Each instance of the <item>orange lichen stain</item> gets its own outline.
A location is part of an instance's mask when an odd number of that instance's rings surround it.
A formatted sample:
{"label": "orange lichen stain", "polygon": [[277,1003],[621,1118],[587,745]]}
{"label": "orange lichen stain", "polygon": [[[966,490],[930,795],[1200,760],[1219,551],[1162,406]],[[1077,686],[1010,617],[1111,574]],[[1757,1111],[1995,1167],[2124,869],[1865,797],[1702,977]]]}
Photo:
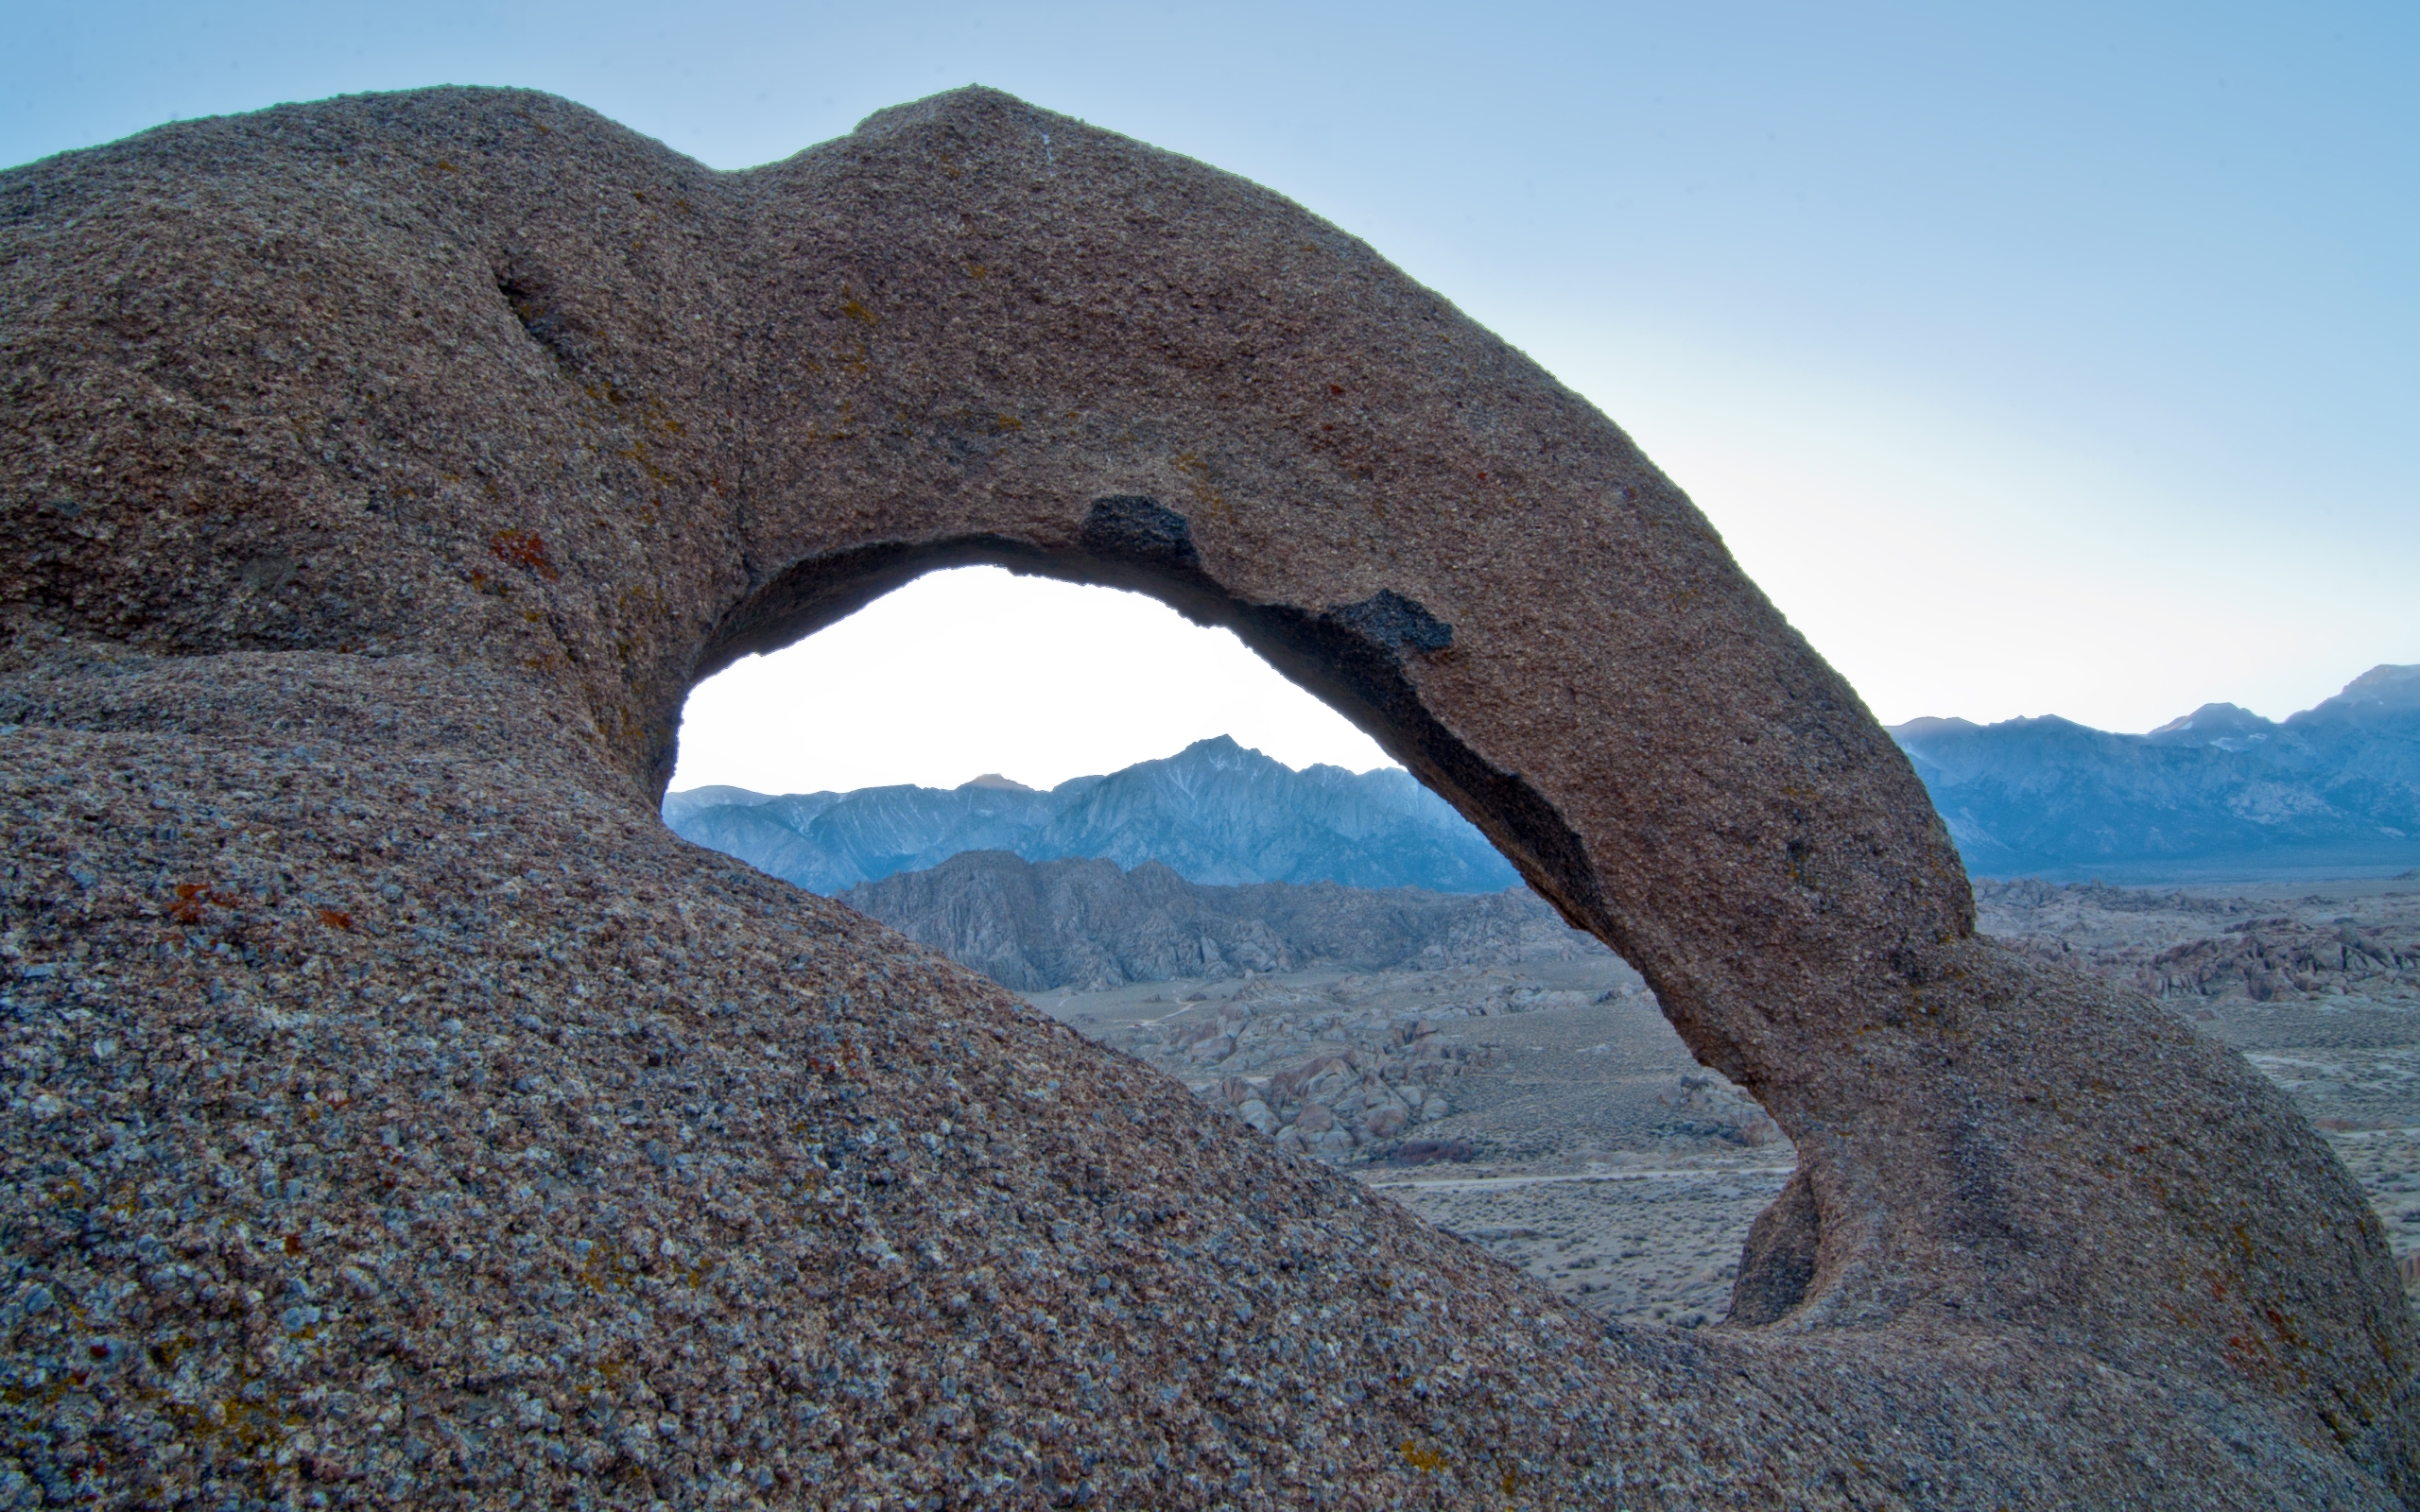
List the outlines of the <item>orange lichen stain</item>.
{"label": "orange lichen stain", "polygon": [[191,1342],[191,1338],[181,1331],[177,1331],[148,1347],[147,1352],[163,1370],[173,1371]]}
{"label": "orange lichen stain", "polygon": [[2263,1308],[2264,1314],[2277,1334],[2297,1349],[2308,1349],[2308,1341],[2279,1310],[2273,1307]]}
{"label": "orange lichen stain", "polygon": [[437,170],[447,173],[459,173],[458,169],[449,162],[440,159],[434,165]]}
{"label": "orange lichen stain", "polygon": [[342,931],[351,932],[354,927],[353,918],[349,912],[324,907],[316,910],[317,917],[323,925]]}
{"label": "orange lichen stain", "polygon": [[845,317],[858,321],[870,327],[878,325],[880,319],[875,314],[844,290],[840,310]]}
{"label": "orange lichen stain", "polygon": [[979,280],[988,276],[989,269],[985,265],[977,264],[967,265],[966,271],[969,277]]}
{"label": "orange lichen stain", "polygon": [[175,901],[168,906],[167,917],[177,923],[189,925],[200,923],[206,906],[233,907],[241,902],[240,896],[218,891],[206,884],[182,884],[175,888]]}
{"label": "orange lichen stain", "polygon": [[1023,422],[1016,418],[1006,414],[1002,414],[997,417],[997,428],[1000,433],[1022,430]]}
{"label": "orange lichen stain", "polygon": [[546,581],[558,580],[559,574],[549,558],[542,537],[535,532],[508,528],[493,532],[489,541],[491,550],[499,559],[532,572]]}
{"label": "orange lichen stain", "polygon": [[1405,1460],[1417,1469],[1432,1473],[1443,1470],[1447,1462],[1445,1456],[1438,1451],[1423,1449],[1408,1439],[1401,1447],[1400,1451]]}
{"label": "orange lichen stain", "polygon": [[631,448],[618,454],[635,464],[644,475],[660,487],[672,486],[677,480],[653,463],[644,441],[634,441]]}

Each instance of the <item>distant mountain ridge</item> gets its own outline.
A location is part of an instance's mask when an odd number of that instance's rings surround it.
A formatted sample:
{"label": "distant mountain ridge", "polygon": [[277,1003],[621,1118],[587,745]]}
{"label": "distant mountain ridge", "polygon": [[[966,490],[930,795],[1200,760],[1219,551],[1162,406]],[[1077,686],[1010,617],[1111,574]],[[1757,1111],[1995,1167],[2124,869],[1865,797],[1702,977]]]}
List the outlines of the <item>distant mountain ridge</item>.
{"label": "distant mountain ridge", "polygon": [[2115,734],[2049,715],[1982,726],[1962,719],[1918,719],[1890,729],[1931,795],[1970,870],[1983,876],[2041,875],[2050,879],[2161,882],[2394,872],[2420,865],[2420,665],[2381,665],[2355,679],[2340,695],[2276,723],[2232,704],[2211,703],[2145,734]]}
{"label": "distant mountain ridge", "polygon": [[1523,959],[1606,949],[1592,936],[1572,929],[1541,899],[1524,887],[1485,894],[1446,895],[1412,887],[1374,889],[1273,882],[1236,886],[1199,886],[1153,861],[1126,869],[1108,860],[1068,858],[1034,864],[1005,851],[962,852],[933,868],[896,874],[840,893],[840,901],[1016,990],[1098,989],[1137,981],[1229,978],[1239,974],[1338,967],[1357,971],[1507,965]]}
{"label": "distant mountain ridge", "polygon": [[1099,857],[1128,869],[1154,860],[1190,883],[1210,885],[1328,882],[1359,888],[1421,887],[1446,893],[1492,893],[1519,884],[1517,875],[1475,827],[1400,768],[1357,774],[1324,765],[1297,771],[1223,735],[1196,743],[1174,756],[1037,791],[991,773],[949,790],[905,785],[775,797],[734,787],[705,787],[666,795],[662,814],[675,833],[814,892],[832,894],[904,871],[924,870],[967,851],[1004,850],[1030,862]]}

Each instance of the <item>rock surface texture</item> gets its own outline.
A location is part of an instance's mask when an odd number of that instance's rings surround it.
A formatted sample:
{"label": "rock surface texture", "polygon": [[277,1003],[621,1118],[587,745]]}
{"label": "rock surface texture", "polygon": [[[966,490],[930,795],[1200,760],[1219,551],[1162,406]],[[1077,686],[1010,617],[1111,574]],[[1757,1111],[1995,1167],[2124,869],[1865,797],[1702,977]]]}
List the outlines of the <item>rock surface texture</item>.
{"label": "rock surface texture", "polygon": [[[2322,1143],[2261,1078],[2129,990],[1979,940],[1966,879],[1905,757],[1737,569],[1701,515],[1604,417],[1355,240],[1257,186],[982,91],[905,106],[782,164],[722,176],[556,98],[443,90],[189,123],[0,174],[0,477],[7,899],[3,1496],[89,1504],[765,1504],[2380,1506],[2412,1493],[2414,1332],[2378,1225]],[[1617,1330],[865,919],[680,843],[655,817],[686,690],[937,565],[979,561],[1143,590],[1243,636],[1478,823],[1545,896],[1641,969],[1697,1056],[1751,1091],[1796,1143],[1801,1171],[1750,1238],[1732,1325],[1690,1334]]]}

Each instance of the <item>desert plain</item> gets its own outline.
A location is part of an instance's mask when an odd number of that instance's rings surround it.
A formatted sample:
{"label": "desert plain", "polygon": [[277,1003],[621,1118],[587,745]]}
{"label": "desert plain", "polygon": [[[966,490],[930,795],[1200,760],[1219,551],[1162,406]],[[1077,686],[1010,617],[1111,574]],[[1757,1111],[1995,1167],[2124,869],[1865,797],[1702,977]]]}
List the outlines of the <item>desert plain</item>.
{"label": "desert plain", "polygon": [[[1702,1328],[1725,1318],[1747,1229],[1795,1169],[1794,1151],[1747,1092],[1696,1062],[1637,972],[1586,936],[1535,930],[1501,963],[1361,973],[1320,971],[1028,993],[1028,1001],[1080,1031],[1183,1078],[1200,1098],[1255,1124],[1301,1159],[1323,1160],[1574,1301],[1626,1323]],[[2410,1295],[2420,1299],[2420,876],[2205,885],[2187,890],[1983,880],[1975,884],[1981,930],[2033,954],[2066,959],[2148,992],[2202,1034],[2236,1050],[2286,1092],[2360,1182],[2388,1232]]]}

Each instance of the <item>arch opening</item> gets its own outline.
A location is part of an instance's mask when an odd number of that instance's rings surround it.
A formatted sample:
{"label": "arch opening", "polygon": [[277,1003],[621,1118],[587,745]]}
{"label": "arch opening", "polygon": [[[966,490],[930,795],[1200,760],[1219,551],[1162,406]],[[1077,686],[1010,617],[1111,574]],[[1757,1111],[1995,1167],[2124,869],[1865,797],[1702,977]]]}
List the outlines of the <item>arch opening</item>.
{"label": "arch opening", "polygon": [[[1522,886],[1500,852],[1400,769],[1353,758],[1335,731],[1296,733],[1305,750],[1339,762],[1315,774],[1263,755],[1249,727],[1197,724],[1133,765],[1057,758],[1035,789],[1011,780],[1037,774],[978,738],[919,772],[795,782],[819,792],[740,792],[721,783],[730,765],[691,756],[663,803],[675,833],[846,902],[1023,994],[1033,1006],[1183,1082],[1197,1099],[1303,1157],[1338,1166],[1595,1312],[1627,1323],[1700,1327],[1731,1317],[1766,1321],[1769,1284],[1736,1308],[1735,1282],[1752,1226],[1792,1175],[1795,1152],[1759,1104],[1690,1054],[1636,971]],[[1005,580],[964,570],[903,571],[886,567],[787,618],[783,681],[751,667],[749,698],[801,696],[841,658],[908,642],[903,613],[936,613],[953,590],[988,632],[1031,606],[1079,601],[1114,633],[1142,634],[1151,613],[1169,643],[1228,639],[1116,601],[1128,595],[1063,589],[1065,570]],[[1176,815],[1145,834],[1134,807],[1173,790],[1233,801],[1221,780],[1255,784],[1257,828],[1231,851],[1216,850]],[[913,661],[960,638],[944,634],[850,677],[853,699],[818,714],[846,730],[882,721],[882,705],[922,702]],[[1367,834],[1359,850],[1336,846],[1315,803],[1416,809],[1423,828]],[[1251,652],[1259,697],[1316,703]],[[746,735],[689,714],[683,739],[722,747]],[[1416,842],[1434,847],[1433,865],[1370,870]],[[1167,657],[1190,670],[1201,663],[1172,643]],[[844,645],[809,657],[827,633]]]}
{"label": "arch opening", "polygon": [[[1454,629],[1414,598],[1389,589],[1314,610],[1290,605],[1253,603],[1229,591],[1204,570],[1187,518],[1147,495],[1112,495],[1094,500],[1076,540],[1057,549],[1000,534],[969,534],[918,542],[880,541],[803,558],[756,588],[722,617],[697,657],[690,687],[740,659],[794,644],[931,571],[977,565],[1147,594],[1197,624],[1230,630],[1282,676],[1335,710],[1485,833],[1530,885],[1571,923],[1621,950],[1617,925],[1579,836],[1548,800],[1518,775],[1497,769],[1453,733],[1419,697],[1406,674],[1406,659],[1451,658]],[[669,784],[678,751],[669,738],[652,755],[650,776],[659,800]]]}

